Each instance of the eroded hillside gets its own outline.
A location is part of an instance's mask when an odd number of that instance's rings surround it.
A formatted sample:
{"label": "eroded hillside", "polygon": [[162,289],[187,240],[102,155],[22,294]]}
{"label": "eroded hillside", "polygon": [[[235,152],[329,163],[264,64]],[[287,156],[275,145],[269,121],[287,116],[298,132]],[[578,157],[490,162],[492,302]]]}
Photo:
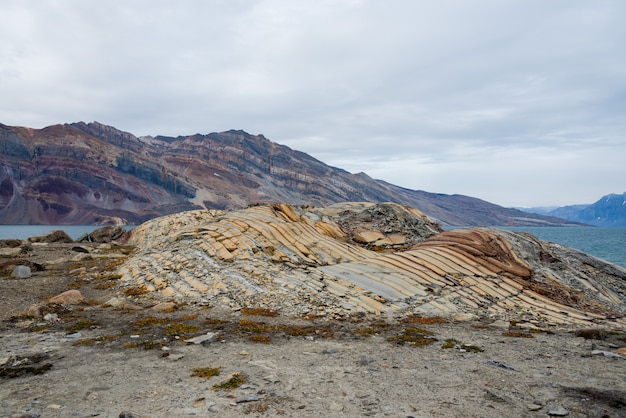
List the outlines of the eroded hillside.
{"label": "eroded hillside", "polygon": [[152,136],[138,137],[97,122],[89,123],[80,122],[35,129],[0,125],[0,224],[138,224],[159,216],[195,209],[233,210],[261,203],[284,203],[323,206],[343,201],[394,202],[414,207],[445,224],[456,225],[559,225],[571,222],[556,218],[526,213],[515,209],[505,208],[468,196],[437,194],[402,188],[370,177],[363,173],[353,174],[339,168],[329,166],[307,154],[273,142],[262,136],[234,130],[225,132],[174,137]]}

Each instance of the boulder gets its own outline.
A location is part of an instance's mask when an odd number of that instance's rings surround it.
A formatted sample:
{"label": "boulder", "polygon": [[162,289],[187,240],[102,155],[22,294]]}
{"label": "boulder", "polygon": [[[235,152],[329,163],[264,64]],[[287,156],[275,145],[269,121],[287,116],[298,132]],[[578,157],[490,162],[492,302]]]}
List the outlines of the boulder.
{"label": "boulder", "polygon": [[162,302],[152,307],[151,309],[155,311],[172,311],[176,309],[177,307],[176,303],[172,302]]}
{"label": "boulder", "polygon": [[4,239],[0,240],[0,248],[14,248],[19,247],[22,243],[22,241],[17,239],[10,238],[8,239]]}
{"label": "boulder", "polygon": [[22,265],[17,265],[13,270],[10,276],[18,279],[28,278],[32,276],[30,267]]}
{"label": "boulder", "polygon": [[84,242],[107,243],[113,241],[123,235],[127,231],[121,226],[105,226],[95,230],[90,233],[83,235],[77,239],[77,242]]}
{"label": "boulder", "polygon": [[66,305],[74,305],[79,304],[85,301],[85,299],[81,293],[77,290],[68,290],[50,299],[49,298],[49,303],[59,304]]}
{"label": "boulder", "polygon": [[0,256],[12,257],[21,254],[25,254],[33,249],[31,244],[27,241],[23,241],[15,239],[4,239],[0,241]]}
{"label": "boulder", "polygon": [[36,243],[72,243],[73,241],[71,237],[63,230],[55,230],[46,234],[38,236],[30,237],[28,239],[29,242]]}
{"label": "boulder", "polygon": [[18,247],[13,247],[15,248],[0,248],[0,257],[13,257],[17,256],[22,253],[22,249]]}

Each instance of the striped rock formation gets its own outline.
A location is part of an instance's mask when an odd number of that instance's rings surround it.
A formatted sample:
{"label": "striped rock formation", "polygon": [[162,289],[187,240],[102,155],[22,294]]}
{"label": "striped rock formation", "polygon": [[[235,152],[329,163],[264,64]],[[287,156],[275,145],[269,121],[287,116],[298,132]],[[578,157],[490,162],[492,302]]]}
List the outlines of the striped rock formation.
{"label": "striped rock formation", "polygon": [[236,309],[247,306],[261,306],[279,310],[284,313],[340,317],[362,312],[379,313],[403,311],[439,315],[470,314],[526,321],[539,326],[549,324],[587,326],[591,324],[622,327],[626,324],[622,318],[626,299],[626,270],[572,249],[539,240],[529,234],[493,229],[462,229],[442,232],[438,226],[419,211],[395,204],[345,203],[322,208],[281,205],[256,206],[236,211],[191,211],[154,219],[134,229],[126,240],[137,247],[137,253],[121,267],[122,280],[129,285],[142,286],[165,297],[204,302]]}

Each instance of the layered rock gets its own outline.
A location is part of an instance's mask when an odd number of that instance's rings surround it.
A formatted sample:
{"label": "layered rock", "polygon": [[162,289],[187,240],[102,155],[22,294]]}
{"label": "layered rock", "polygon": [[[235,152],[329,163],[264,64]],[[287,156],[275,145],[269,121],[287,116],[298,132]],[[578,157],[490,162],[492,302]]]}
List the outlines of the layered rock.
{"label": "layered rock", "polygon": [[126,285],[141,286],[164,297],[201,301],[236,309],[246,306],[264,306],[288,313],[340,317],[362,312],[377,313],[404,311],[440,315],[464,314],[512,318],[536,324],[586,325],[601,323],[607,326],[624,326],[626,322],[622,318],[626,292],[626,270],[574,250],[540,241],[528,234],[492,229],[470,229],[441,232],[438,226],[417,210],[394,204],[346,203],[323,208],[285,205],[262,205],[236,211],[193,211],[156,219],[139,226],[126,236],[128,242],[137,246],[137,253],[119,270]]}

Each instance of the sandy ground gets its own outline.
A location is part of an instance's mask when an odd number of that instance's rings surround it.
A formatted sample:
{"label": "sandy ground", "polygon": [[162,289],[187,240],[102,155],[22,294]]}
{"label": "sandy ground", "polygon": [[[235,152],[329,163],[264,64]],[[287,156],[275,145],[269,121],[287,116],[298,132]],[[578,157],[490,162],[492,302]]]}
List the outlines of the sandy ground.
{"label": "sandy ground", "polygon": [[[626,417],[626,357],[612,357],[620,347],[626,347],[626,332],[599,332],[596,340],[579,337],[571,330],[551,330],[529,334],[494,319],[468,322],[439,321],[412,317],[361,317],[343,321],[266,316],[272,312],[222,311],[218,307],[179,304],[173,309],[153,310],[158,301],[147,295],[132,296],[132,290],[121,287],[112,272],[124,248],[98,252],[105,255],[81,258],[68,246],[38,246],[27,260],[45,264],[45,270],[33,272],[32,278],[11,279],[4,259],[4,272],[0,276],[0,415],[4,417],[117,417],[124,412],[134,417],[214,416],[218,417],[257,416],[326,417],[330,416],[453,417],[526,417],[557,416],[580,417]],[[46,306],[49,297],[70,289],[79,290],[86,300],[78,305],[56,305],[46,308],[47,320],[25,314],[31,305]],[[234,372],[246,381],[230,391],[216,387],[228,381]],[[114,297],[130,301],[129,305],[109,306],[103,304]],[[190,338],[209,334],[213,337],[205,344],[189,343]],[[210,378],[193,375],[208,367],[220,373]]]}

